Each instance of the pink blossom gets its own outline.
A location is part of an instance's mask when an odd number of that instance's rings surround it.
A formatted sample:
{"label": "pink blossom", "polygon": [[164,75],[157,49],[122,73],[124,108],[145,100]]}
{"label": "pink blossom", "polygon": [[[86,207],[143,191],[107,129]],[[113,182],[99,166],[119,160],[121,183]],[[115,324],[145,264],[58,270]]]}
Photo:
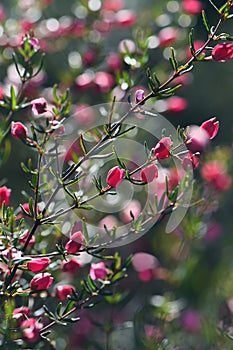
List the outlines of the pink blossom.
{"label": "pink blossom", "polygon": [[135,253],[132,262],[132,264],[134,268],[137,272],[140,272],[148,270],[152,270],[158,266],[159,264],[159,263],[156,257],[150,254],[142,252],[138,252],[140,253]]}
{"label": "pink blossom", "polygon": [[61,301],[66,300],[69,295],[72,295],[72,291],[76,290],[75,289],[72,285],[61,285],[56,287],[56,297],[61,300]]}
{"label": "pink blossom", "polygon": [[80,249],[84,241],[84,237],[81,231],[77,231],[70,236],[70,240],[66,243],[65,248],[68,253],[71,254],[77,253]]}
{"label": "pink blossom", "polygon": [[32,109],[32,110],[35,115],[39,115],[45,113],[47,110],[47,100],[46,102],[45,98],[41,97],[42,98],[38,98],[31,101]]}
{"label": "pink blossom", "polygon": [[124,39],[122,40],[121,40],[118,46],[118,48],[119,52],[124,54],[128,52],[130,53],[134,53],[136,50],[136,46],[135,42],[129,39]]}
{"label": "pink blossom", "polygon": [[146,270],[138,272],[138,276],[141,281],[144,282],[148,282],[152,280],[153,278],[153,271],[151,270]]}
{"label": "pink blossom", "polygon": [[0,186],[0,208],[4,202],[5,206],[8,206],[9,205],[10,199],[11,189],[7,188],[6,186],[2,186],[1,188]]}
{"label": "pink blossom", "polygon": [[168,27],[161,29],[158,35],[159,40],[160,42],[160,46],[162,47],[166,47],[172,45],[176,40],[179,36],[179,33],[177,29],[173,27]]}
{"label": "pink blossom", "polygon": [[185,12],[190,13],[188,14],[196,15],[202,12],[203,7],[202,3],[198,0],[185,0],[183,1],[182,2],[182,6]]}
{"label": "pink blossom", "polygon": [[93,86],[93,81],[94,75],[92,73],[88,72],[85,72],[81,74],[76,78],[75,82],[78,88],[82,90],[85,90]]}
{"label": "pink blossom", "polygon": [[143,182],[148,183],[152,182],[154,179],[158,177],[158,168],[155,164],[151,164],[149,165],[141,171],[140,176]]}
{"label": "pink blossom", "polygon": [[25,339],[29,342],[35,342],[39,340],[40,338],[40,330],[41,330],[43,326],[44,325],[36,320],[37,319],[32,318],[28,318],[22,322],[20,326],[22,330],[24,339]]}
{"label": "pink blossom", "polygon": [[232,181],[231,177],[226,173],[226,170],[223,164],[219,161],[209,161],[204,164],[201,170],[201,175],[203,179],[207,181],[207,182],[218,190],[221,191],[225,191],[229,189],[231,187]]}
{"label": "pink blossom", "polygon": [[30,283],[30,286],[32,290],[41,290],[48,289],[51,285],[53,282],[53,278],[50,273],[37,273],[32,279]]}
{"label": "pink blossom", "polygon": [[118,11],[115,16],[115,21],[118,26],[125,28],[132,27],[130,26],[134,25],[137,19],[136,15],[133,11],[124,9],[119,11]]}
{"label": "pink blossom", "polygon": [[170,155],[170,149],[172,145],[172,141],[171,141],[170,137],[164,137],[157,143],[153,150],[154,156],[158,159],[165,159],[169,157]]}
{"label": "pink blossom", "polygon": [[28,134],[28,129],[20,122],[16,122],[12,121],[11,124],[11,133],[13,137],[17,140],[22,139],[26,139]]}
{"label": "pink blossom", "polygon": [[212,58],[217,61],[224,62],[228,60],[233,58],[233,43],[223,43],[221,44],[217,44],[212,51]]}
{"label": "pink blossom", "polygon": [[93,50],[90,49],[83,53],[82,57],[82,61],[85,66],[91,66],[95,61],[97,57],[97,53]]}
{"label": "pink blossom", "polygon": [[40,272],[47,268],[50,263],[50,259],[47,257],[44,257],[40,258],[34,258],[27,263],[27,266],[30,271],[35,272],[35,273]]}
{"label": "pink blossom", "polygon": [[174,113],[178,113],[186,109],[188,105],[188,104],[185,98],[177,96],[172,96],[166,100],[167,104],[167,111],[170,112]]}
{"label": "pink blossom", "polygon": [[182,322],[184,329],[188,331],[188,332],[195,333],[199,332],[201,328],[201,320],[200,315],[197,311],[190,309],[188,310],[186,310],[182,315]]}
{"label": "pink blossom", "polygon": [[200,128],[205,130],[209,134],[209,138],[212,139],[217,135],[219,127],[219,123],[216,119],[216,117],[214,117],[206,121],[201,124]]}
{"label": "pink blossom", "polygon": [[116,12],[122,9],[124,5],[123,1],[121,0],[105,0],[103,3],[102,9],[103,8],[105,10],[112,11]]}
{"label": "pink blossom", "polygon": [[90,275],[93,280],[100,279],[105,279],[108,273],[108,270],[103,261],[98,263],[93,263],[91,264]]}
{"label": "pink blossom", "polygon": [[94,81],[95,85],[100,92],[105,93],[109,92],[109,91],[113,85],[115,80],[114,81],[114,77],[110,74],[106,72],[102,71],[100,71],[95,74]]}
{"label": "pink blossom", "polygon": [[107,175],[107,179],[106,180],[108,185],[109,185],[114,188],[120,186],[123,180],[125,172],[124,169],[121,169],[117,166],[116,166],[109,170],[109,171]]}
{"label": "pink blossom", "polygon": [[109,68],[112,72],[117,72],[121,70],[122,68],[122,61],[119,55],[120,54],[114,53],[110,53],[107,58],[107,64]]}
{"label": "pink blossom", "polygon": [[81,263],[76,260],[76,259],[73,258],[68,261],[65,261],[62,265],[61,267],[63,271],[71,274],[75,274],[80,268],[82,265]]}

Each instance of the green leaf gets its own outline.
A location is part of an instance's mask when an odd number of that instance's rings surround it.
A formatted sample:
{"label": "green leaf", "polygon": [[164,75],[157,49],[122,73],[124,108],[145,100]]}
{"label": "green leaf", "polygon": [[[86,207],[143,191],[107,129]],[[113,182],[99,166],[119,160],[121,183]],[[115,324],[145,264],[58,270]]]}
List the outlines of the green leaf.
{"label": "green leaf", "polygon": [[86,145],[85,147],[83,136],[81,133],[79,137],[79,142],[82,150],[85,156],[87,154]]}
{"label": "green leaf", "polygon": [[203,9],[202,12],[202,19],[205,27],[208,33],[210,33],[210,28],[206,14],[206,13]]}
{"label": "green leaf", "polygon": [[172,67],[175,72],[177,71],[178,67],[178,63],[177,63],[175,51],[173,47],[170,47],[170,57],[169,59]]}
{"label": "green leaf", "polygon": [[17,101],[15,90],[13,85],[12,84],[10,89],[11,101],[11,110],[14,111],[16,109]]}
{"label": "green leaf", "polygon": [[89,274],[87,278],[88,279],[88,283],[90,287],[94,292],[98,289],[91,277]]}
{"label": "green leaf", "polygon": [[189,34],[189,45],[191,54],[195,57],[196,57],[196,52],[194,44],[194,29],[192,28]]}

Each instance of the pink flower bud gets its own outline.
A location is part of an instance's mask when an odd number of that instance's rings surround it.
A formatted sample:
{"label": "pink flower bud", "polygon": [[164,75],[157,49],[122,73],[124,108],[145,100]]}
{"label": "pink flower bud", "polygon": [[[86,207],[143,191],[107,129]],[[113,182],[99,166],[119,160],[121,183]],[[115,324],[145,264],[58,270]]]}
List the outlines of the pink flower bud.
{"label": "pink flower bud", "polygon": [[201,170],[201,174],[202,178],[215,188],[217,190],[221,191],[225,191],[229,189],[232,183],[232,179],[231,178],[226,172],[226,170],[223,164],[219,161],[209,161],[204,164]]}
{"label": "pink flower bud", "polygon": [[43,326],[44,325],[36,320],[37,319],[32,318],[28,318],[22,322],[20,326],[22,330],[24,339],[25,339],[29,342],[35,342],[39,340],[40,338],[40,331]]}
{"label": "pink flower bud", "polygon": [[69,285],[61,285],[56,287],[56,297],[61,300],[61,301],[66,300],[69,295],[72,295],[72,291],[76,289],[73,286]]}
{"label": "pink flower bud", "polygon": [[62,268],[63,271],[72,274],[76,273],[77,269],[78,271],[82,265],[82,264],[75,259],[73,258],[74,259],[70,259],[70,260],[63,263]]}
{"label": "pink flower bud", "polygon": [[65,248],[68,253],[71,254],[77,253],[80,249],[84,241],[84,237],[81,231],[78,231],[71,235],[70,240],[66,243]]}
{"label": "pink flower bud", "polygon": [[43,97],[36,99],[35,98],[32,102],[31,100],[32,110],[35,115],[39,115],[44,113],[47,112],[47,102]]}
{"label": "pink flower bud", "polygon": [[94,82],[97,88],[100,92],[105,93],[109,92],[114,83],[114,77],[110,74],[106,72],[102,71],[100,71],[96,73],[94,78]]}
{"label": "pink flower bud", "polygon": [[172,145],[172,141],[171,141],[170,137],[164,137],[159,141],[153,150],[154,156],[158,159],[165,159],[169,157],[170,155],[170,149]]}
{"label": "pink flower bud", "polygon": [[179,32],[176,28],[172,27],[167,27],[162,29],[161,29],[158,35],[159,40],[160,42],[160,46],[162,47],[166,47],[173,44],[179,36]]}
{"label": "pink flower bud", "polygon": [[120,54],[114,53],[110,53],[108,57],[107,58],[107,64],[110,70],[114,72],[117,72],[121,70],[122,66],[122,61],[119,55]]}
{"label": "pink flower bud", "polygon": [[[138,103],[144,100],[145,96],[145,93],[143,89],[138,89],[137,91],[136,89],[135,96],[136,103]],[[145,103],[140,103],[143,104]]]}
{"label": "pink flower bud", "polygon": [[110,185],[112,187],[119,187],[122,182],[124,177],[124,173],[125,173],[124,169],[121,169],[117,166],[116,166],[109,170],[109,171],[107,175],[107,179],[106,180],[108,185]]}
{"label": "pink flower bud", "polygon": [[158,169],[156,165],[154,164],[150,164],[150,165],[143,169],[140,174],[141,180],[146,183],[150,183],[151,182],[156,178],[158,177]]}
{"label": "pink flower bud", "polygon": [[40,272],[47,268],[50,263],[50,259],[47,257],[43,257],[41,258],[34,258],[30,261],[27,264],[28,269],[33,272],[38,273],[36,272]]}
{"label": "pink flower bud", "polygon": [[182,160],[183,167],[186,171],[190,165],[192,169],[196,169],[199,165],[199,160],[197,156],[191,152],[190,152],[186,154]]}
{"label": "pink flower bud", "polygon": [[107,276],[108,272],[108,270],[103,261],[98,263],[93,263],[91,264],[90,275],[93,280],[99,279],[103,279]]}
{"label": "pink flower bud", "polygon": [[209,134],[209,138],[212,139],[216,136],[219,128],[219,123],[220,122],[216,121],[216,117],[214,117],[206,121],[201,124],[200,128],[204,129]]}
{"label": "pink flower bud", "polygon": [[10,197],[11,189],[9,189],[6,186],[0,187],[0,208],[4,202],[6,207],[8,204],[9,206]]}
{"label": "pink flower bud", "polygon": [[122,9],[124,5],[124,4],[122,0],[114,1],[116,0],[105,0],[103,3],[103,7],[101,7],[105,10],[112,11],[116,12]]}
{"label": "pink flower bud", "polygon": [[203,7],[202,3],[198,0],[185,0],[182,2],[182,6],[184,10],[184,11],[190,14],[195,15],[200,14],[203,8]]}
{"label": "pink flower bud", "polygon": [[48,289],[51,285],[53,282],[53,278],[50,273],[37,273],[32,279],[30,283],[30,286],[32,290],[41,290]]}
{"label": "pink flower bud", "polygon": [[217,61],[224,62],[228,60],[233,58],[233,43],[224,43],[220,44],[217,44],[214,48],[212,52],[212,58]]}
{"label": "pink flower bud", "polygon": [[28,129],[20,122],[13,122],[12,120],[11,127],[11,133],[14,138],[18,140],[21,139],[26,139],[28,133]]}
{"label": "pink flower bud", "polygon": [[186,109],[188,104],[187,103],[186,99],[178,96],[174,96],[172,97],[171,97],[166,100],[167,104],[167,111],[170,112],[174,113],[178,113]]}
{"label": "pink flower bud", "polygon": [[126,28],[130,27],[135,23],[137,19],[136,15],[133,11],[124,9],[119,11],[118,11],[115,16],[115,21],[118,26]]}

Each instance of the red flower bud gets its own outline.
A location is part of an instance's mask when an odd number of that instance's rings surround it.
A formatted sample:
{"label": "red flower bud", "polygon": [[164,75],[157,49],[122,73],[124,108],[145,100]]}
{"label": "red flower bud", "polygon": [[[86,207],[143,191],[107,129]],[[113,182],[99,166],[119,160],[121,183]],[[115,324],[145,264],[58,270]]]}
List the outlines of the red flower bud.
{"label": "red flower bud", "polygon": [[66,243],[65,248],[69,254],[77,253],[80,249],[84,241],[84,237],[81,231],[78,231],[71,235],[70,240]]}
{"label": "red flower bud", "polygon": [[204,129],[209,134],[209,138],[212,139],[216,136],[219,128],[219,123],[220,122],[216,121],[216,117],[214,117],[206,121],[201,124],[200,128]]}
{"label": "red flower bud", "polygon": [[70,260],[63,263],[62,268],[63,271],[72,274],[76,273],[77,269],[78,271],[82,265],[82,264],[75,259],[70,259]]}
{"label": "red flower bud", "polygon": [[[136,89],[135,96],[136,103],[142,102],[140,101],[144,100],[145,96],[145,93],[143,89],[138,89],[137,91]],[[143,104],[145,103],[140,103]]]}
{"label": "red flower bud", "polygon": [[202,152],[208,146],[209,142],[209,135],[207,131],[203,128],[200,127],[196,125],[192,125],[189,129],[187,147],[192,153],[198,152]]}
{"label": "red flower bud", "polygon": [[53,278],[50,273],[37,273],[32,279],[30,283],[31,289],[34,290],[41,290],[48,289],[51,285],[53,282]]}
{"label": "red flower bud", "polygon": [[0,208],[4,202],[6,206],[9,204],[11,190],[9,189],[5,186],[1,187],[0,188]]}
{"label": "red flower bud", "polygon": [[72,295],[72,291],[76,289],[73,286],[69,285],[61,285],[56,287],[56,297],[61,300],[61,301],[66,300],[68,295]]}
{"label": "red flower bud", "polygon": [[110,185],[112,187],[118,187],[122,183],[124,176],[125,171],[117,166],[116,166],[109,170],[109,171],[107,175],[107,180],[106,180],[109,186]]}
{"label": "red flower bud", "polygon": [[50,263],[50,259],[47,257],[43,257],[41,258],[35,258],[28,262],[27,265],[27,266],[30,271],[35,272],[35,273],[40,272],[47,268]]}
{"label": "red flower bud", "polygon": [[170,155],[170,150],[172,143],[171,139],[168,137],[164,137],[159,141],[153,150],[154,154],[154,156],[158,159],[164,159],[169,157]]}
{"label": "red flower bud", "polygon": [[12,314],[12,318],[16,319],[18,323],[20,323],[24,320],[30,316],[30,309],[28,307],[22,306],[22,307],[14,309]]}
{"label": "red flower bud", "polygon": [[156,165],[154,164],[150,164],[150,165],[143,169],[140,174],[141,180],[146,183],[150,183],[151,182],[156,178],[158,177],[158,169]]}
{"label": "red flower bud", "polygon": [[43,97],[36,99],[35,98],[32,102],[31,100],[32,110],[35,115],[39,115],[45,113],[47,110],[47,102]]}
{"label": "red flower bud", "polygon": [[93,280],[100,279],[104,279],[107,275],[108,274],[108,270],[104,263],[105,262],[101,262],[94,264],[96,263],[91,264],[90,275]]}
{"label": "red flower bud", "polygon": [[217,44],[214,48],[212,52],[212,58],[217,61],[224,62],[232,58],[233,58],[233,43],[224,43],[220,44]]}
{"label": "red flower bud", "polygon": [[12,120],[11,127],[11,133],[14,138],[18,140],[19,139],[26,139],[28,132],[27,128],[20,122],[13,122]]}

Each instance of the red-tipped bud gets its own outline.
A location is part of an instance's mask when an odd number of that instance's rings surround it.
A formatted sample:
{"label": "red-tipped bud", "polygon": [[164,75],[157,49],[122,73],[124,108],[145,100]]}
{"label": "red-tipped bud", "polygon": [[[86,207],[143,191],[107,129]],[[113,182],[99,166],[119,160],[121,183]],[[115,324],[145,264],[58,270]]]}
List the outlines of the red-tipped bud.
{"label": "red-tipped bud", "polygon": [[109,170],[109,171],[107,175],[107,184],[111,186],[112,187],[118,187],[122,183],[124,176],[125,171],[117,166],[116,166]]}
{"label": "red-tipped bud", "polygon": [[26,139],[26,138],[28,134],[28,129],[20,122],[13,122],[12,120],[11,127],[11,133],[14,138],[18,140],[21,139]]}

